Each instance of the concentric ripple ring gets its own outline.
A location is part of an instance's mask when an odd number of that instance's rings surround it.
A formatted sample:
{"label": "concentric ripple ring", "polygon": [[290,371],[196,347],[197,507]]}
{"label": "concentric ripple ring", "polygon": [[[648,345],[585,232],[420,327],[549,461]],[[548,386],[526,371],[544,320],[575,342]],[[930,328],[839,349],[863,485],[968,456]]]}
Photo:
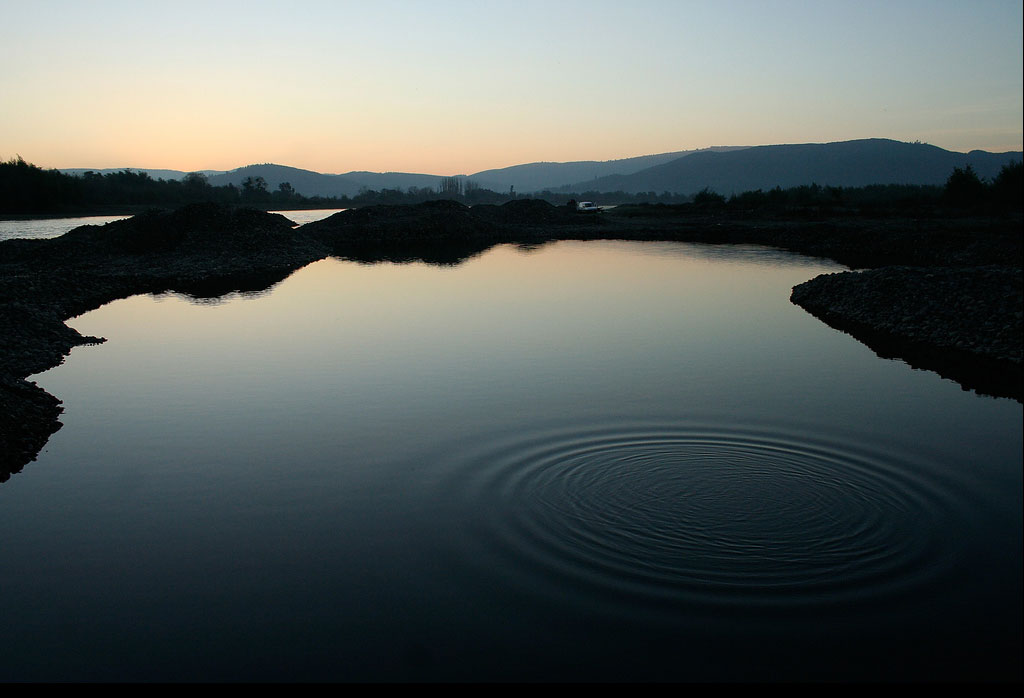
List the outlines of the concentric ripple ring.
{"label": "concentric ripple ring", "polygon": [[936,474],[926,461],[885,447],[781,430],[730,426],[641,424],[637,426],[555,430],[507,437],[451,459],[443,486],[461,508],[466,534],[476,537],[482,559],[500,559],[500,567],[577,589],[587,587],[635,602],[639,600],[781,607],[818,604],[913,591],[947,569],[958,556],[957,537],[947,533],[968,523],[956,507],[955,486]]}

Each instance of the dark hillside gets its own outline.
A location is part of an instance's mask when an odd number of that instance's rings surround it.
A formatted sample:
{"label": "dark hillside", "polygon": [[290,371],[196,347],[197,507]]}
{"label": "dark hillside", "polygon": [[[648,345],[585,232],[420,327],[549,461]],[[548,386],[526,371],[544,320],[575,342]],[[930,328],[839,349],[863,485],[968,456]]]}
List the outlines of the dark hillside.
{"label": "dark hillside", "polygon": [[707,188],[726,195],[747,191],[766,190],[812,184],[825,186],[858,187],[881,184],[937,185],[944,183],[953,169],[971,165],[981,178],[990,179],[997,176],[1002,166],[1022,157],[1020,152],[998,154],[981,151],[958,153],[921,143],[906,143],[883,139],[868,139],[833,143],[760,146],[731,152],[701,152],[627,176],[608,177],[575,185],[577,191],[591,190],[602,191],[695,193]]}
{"label": "dark hillside", "polygon": [[282,183],[288,183],[299,194],[306,196],[336,197],[345,196],[354,196],[365,190],[397,189],[405,191],[412,187],[420,188],[425,187],[436,188],[441,180],[440,176],[425,174],[358,172],[350,172],[342,174],[327,174],[274,164],[259,164],[246,166],[208,178],[212,186],[234,185],[238,187],[248,178],[262,177],[270,191],[276,191]]}
{"label": "dark hillside", "polygon": [[740,150],[746,146],[718,146],[705,149],[683,151],[604,161],[548,162],[538,162],[482,171],[471,175],[472,180],[482,187],[505,192],[512,186],[519,192],[537,192],[547,189],[562,189],[575,183],[613,175],[630,175],[645,169],[704,152]]}

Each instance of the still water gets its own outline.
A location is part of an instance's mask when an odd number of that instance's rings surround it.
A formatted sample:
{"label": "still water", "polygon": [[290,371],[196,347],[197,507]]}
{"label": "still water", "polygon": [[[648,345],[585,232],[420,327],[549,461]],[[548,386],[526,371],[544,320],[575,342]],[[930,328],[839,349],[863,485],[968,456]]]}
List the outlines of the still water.
{"label": "still water", "polygon": [[[115,215],[111,216],[98,216],[34,219],[0,220],[0,241],[19,238],[28,239],[45,239],[58,237],[77,227],[85,225],[101,225],[130,217],[126,215]],[[327,217],[344,209],[309,209],[307,210],[273,211],[269,213],[278,213],[301,225]]]}
{"label": "still water", "polygon": [[9,641],[0,657],[1,680],[574,680],[1021,679],[1022,407],[1015,401],[977,396],[931,373],[881,358],[850,337],[830,329],[788,301],[790,287],[838,265],[756,247],[614,242],[560,242],[532,248],[499,246],[454,266],[322,260],[262,293],[200,301],[171,294],[126,298],[70,321],[83,334],[108,337],[104,345],[76,348],[65,364],[34,378],[65,403],[64,425],[34,462],[1,486],[0,625]]}
{"label": "still water", "polygon": [[36,219],[0,220],[0,241],[11,239],[45,239],[57,237],[77,227],[85,225],[101,225],[130,217],[125,215],[114,215],[112,216],[96,216]]}

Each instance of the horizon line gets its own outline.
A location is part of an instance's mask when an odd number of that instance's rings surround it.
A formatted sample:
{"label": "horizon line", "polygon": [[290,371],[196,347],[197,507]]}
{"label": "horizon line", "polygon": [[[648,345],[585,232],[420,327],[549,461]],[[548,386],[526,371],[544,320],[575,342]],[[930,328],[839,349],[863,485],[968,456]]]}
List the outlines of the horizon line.
{"label": "horizon line", "polygon": [[[227,169],[214,168],[182,169],[171,167],[141,167],[125,166],[103,167],[64,166],[44,167],[42,169],[98,171],[110,170],[119,171],[127,170],[140,172],[150,170],[165,170],[184,174],[210,172],[225,174],[249,167],[270,166],[285,167],[327,176],[337,176],[362,173],[379,174],[401,174],[446,177],[469,177],[485,172],[529,165],[589,163],[605,163],[679,153],[694,153],[712,150],[717,148],[746,149],[769,147],[807,145],[825,145],[863,141],[880,140],[911,145],[925,145],[955,153],[966,154],[973,152],[984,152],[994,154],[1024,153],[1024,143],[1019,149],[1000,151],[977,148],[962,151],[950,150],[922,140],[906,141],[885,137],[869,137],[840,140],[770,143],[754,145],[717,145],[677,150],[672,150],[600,160],[595,159],[583,160],[538,160],[514,163],[510,165],[489,167],[472,173],[462,172],[450,174],[394,169],[383,170],[353,169],[340,172],[326,172],[275,162],[252,162]],[[18,154],[5,160],[21,158],[33,165],[40,166]]]}

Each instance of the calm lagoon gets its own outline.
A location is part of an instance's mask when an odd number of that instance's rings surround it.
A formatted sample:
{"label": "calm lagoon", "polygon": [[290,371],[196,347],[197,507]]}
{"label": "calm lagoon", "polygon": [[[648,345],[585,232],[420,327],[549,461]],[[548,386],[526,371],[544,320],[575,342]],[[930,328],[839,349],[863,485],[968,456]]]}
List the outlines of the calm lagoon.
{"label": "calm lagoon", "polygon": [[0,661],[1,680],[580,680],[1021,679],[1022,405],[965,391],[949,380],[885,359],[788,302],[790,287],[838,265],[758,247],[605,241],[496,247],[456,265],[366,264],[331,258],[314,263],[262,293],[203,300],[171,294],[126,298],[69,321],[81,333],[109,338],[103,345],[75,348],[66,363],[33,379],[65,403],[64,425],[34,462],[1,486],[0,624],[8,640]]}

